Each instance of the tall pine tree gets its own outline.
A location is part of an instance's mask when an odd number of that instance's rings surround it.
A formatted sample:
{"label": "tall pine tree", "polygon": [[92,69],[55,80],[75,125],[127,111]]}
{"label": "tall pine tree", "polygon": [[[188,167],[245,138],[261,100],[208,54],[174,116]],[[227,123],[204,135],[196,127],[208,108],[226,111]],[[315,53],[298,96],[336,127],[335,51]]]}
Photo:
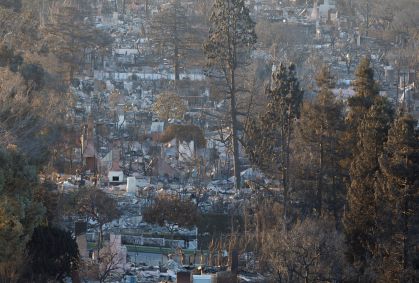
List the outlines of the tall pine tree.
{"label": "tall pine tree", "polygon": [[355,153],[358,136],[358,128],[362,120],[374,102],[379,96],[378,86],[374,78],[374,72],[370,64],[370,60],[367,58],[363,58],[357,68],[355,75],[356,77],[353,83],[355,94],[354,96],[348,99],[348,103],[349,111],[346,118],[347,127],[343,137],[344,146],[349,149],[346,158],[342,159],[341,163],[344,168],[349,169]]}
{"label": "tall pine tree", "polygon": [[315,199],[314,206],[319,216],[324,209],[324,202],[327,206],[326,209],[331,210],[337,219],[340,211],[343,206],[344,194],[343,186],[340,180],[340,171],[338,162],[339,151],[339,142],[344,126],[343,103],[339,102],[330,90],[334,85],[334,79],[328,68],[324,66],[317,76],[317,84],[320,89],[314,101],[304,103],[301,118],[298,125],[298,138],[297,140],[300,156],[297,167],[300,174],[298,178],[301,183],[299,187],[305,187],[306,189],[303,193],[306,202],[305,206],[309,206],[313,201],[313,196]]}
{"label": "tall pine tree", "polygon": [[204,43],[204,49],[207,56],[209,70],[208,74],[217,79],[220,84],[224,84],[226,95],[230,102],[230,109],[231,134],[233,150],[233,156],[235,183],[236,190],[240,188],[239,138],[239,126],[237,106],[237,96],[242,88],[238,79],[239,70],[249,63],[250,55],[256,41],[255,24],[251,18],[247,7],[244,0],[215,0],[210,21],[211,25],[210,27],[208,40]]}
{"label": "tall pine tree", "polygon": [[370,263],[373,256],[377,249],[377,238],[378,228],[376,223],[377,217],[377,204],[375,194],[376,175],[379,168],[378,159],[383,151],[383,145],[386,140],[392,117],[392,109],[387,99],[379,96],[377,84],[374,80],[374,73],[368,58],[363,58],[357,69],[354,84],[356,94],[348,100],[349,110],[346,121],[348,126],[344,138],[344,146],[351,151],[341,164],[347,169],[349,174],[347,198],[347,204],[343,220],[346,235],[348,260],[355,269],[358,280],[373,280],[369,276],[367,269],[371,268]]}
{"label": "tall pine tree", "polygon": [[[364,117],[360,121],[357,133],[358,138],[350,170],[350,183],[347,195],[347,206],[344,217],[344,224],[348,246],[348,258],[358,272],[358,276],[366,276],[365,271],[377,248],[376,238],[378,232],[378,228],[376,224],[377,210],[377,206],[375,194],[375,189],[376,175],[379,168],[378,159],[383,151],[383,147],[392,118],[392,110],[388,101],[384,98],[379,99],[377,98]],[[363,277],[359,277],[363,280],[370,280]]]}
{"label": "tall pine tree", "polygon": [[379,199],[379,218],[377,222],[380,226],[379,243],[380,248],[376,254],[376,260],[378,264],[378,273],[386,280],[396,282],[419,282],[419,254],[417,248],[419,241],[419,145],[418,133],[414,131],[417,123],[411,116],[403,114],[395,120],[390,129],[387,142],[384,148],[384,152],[379,160],[380,169],[379,182],[377,182],[377,195]]}
{"label": "tall pine tree", "polygon": [[282,64],[273,73],[270,87],[265,90],[268,97],[268,102],[265,113],[255,120],[251,120],[248,124],[246,132],[246,149],[251,161],[262,169],[266,173],[275,179],[279,180],[283,188],[284,214],[286,220],[288,208],[290,185],[289,179],[290,173],[290,162],[291,140],[295,126],[295,120],[299,117],[303,98],[303,92],[300,88],[296,73],[295,66],[292,64],[287,67]]}
{"label": "tall pine tree", "polygon": [[190,42],[190,38],[188,38],[188,31],[190,28],[188,22],[186,9],[182,4],[180,0],[173,0],[168,3],[169,6],[165,7],[153,17],[150,30],[149,35],[158,48],[156,49],[164,56],[171,56],[171,60],[173,64],[175,77],[176,82],[180,79],[180,75],[181,57],[185,56],[186,51],[188,48],[188,43]]}

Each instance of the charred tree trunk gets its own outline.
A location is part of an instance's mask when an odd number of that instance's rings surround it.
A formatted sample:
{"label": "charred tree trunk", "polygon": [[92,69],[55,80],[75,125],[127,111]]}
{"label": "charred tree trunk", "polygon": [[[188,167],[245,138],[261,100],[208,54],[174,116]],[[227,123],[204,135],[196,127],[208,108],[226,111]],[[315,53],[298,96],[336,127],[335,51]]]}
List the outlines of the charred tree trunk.
{"label": "charred tree trunk", "polygon": [[233,69],[231,69],[231,88],[230,109],[232,133],[233,158],[233,166],[235,181],[235,187],[237,190],[240,189],[241,179],[240,172],[239,153],[238,130],[237,111],[236,98],[235,73]]}
{"label": "charred tree trunk", "polygon": [[319,165],[319,169],[317,179],[317,204],[318,216],[321,216],[322,212],[322,208],[323,190],[323,174],[324,168],[323,170],[324,160],[324,145],[322,139],[319,144],[320,148]]}

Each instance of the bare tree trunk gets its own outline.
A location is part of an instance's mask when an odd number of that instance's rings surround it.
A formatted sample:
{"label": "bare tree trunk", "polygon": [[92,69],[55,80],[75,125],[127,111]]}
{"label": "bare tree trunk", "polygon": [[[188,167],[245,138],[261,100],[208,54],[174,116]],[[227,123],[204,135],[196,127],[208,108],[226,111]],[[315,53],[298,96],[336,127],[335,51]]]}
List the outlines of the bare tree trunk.
{"label": "bare tree trunk", "polygon": [[174,68],[175,78],[175,82],[179,81],[179,40],[177,32],[178,32],[177,27],[178,24],[177,21],[178,14],[177,7],[178,9],[177,2],[174,7],[175,8],[174,17],[174,22],[175,20],[174,27]]}
{"label": "bare tree trunk", "polygon": [[240,189],[241,182],[239,156],[238,130],[237,114],[236,103],[236,99],[235,94],[236,96],[235,83],[235,74],[233,69],[231,69],[231,96],[230,100],[231,106],[230,112],[231,116],[232,138],[233,154],[233,164],[234,168],[235,186],[236,190]]}
{"label": "bare tree trunk", "polygon": [[176,138],[176,154],[175,156],[177,161],[179,161],[180,155],[180,150],[179,152],[180,145],[179,138]]}
{"label": "bare tree trunk", "polygon": [[320,144],[320,149],[319,166],[319,170],[317,178],[317,204],[318,216],[321,216],[322,212],[322,208],[323,182],[323,170],[324,148],[323,142],[321,139]]}
{"label": "bare tree trunk", "polygon": [[[410,265],[409,256],[409,207],[410,189],[409,187],[407,178],[405,178],[404,193],[403,213],[402,211],[403,219],[403,267],[404,271],[406,271]],[[409,168],[408,157],[406,153],[405,160],[405,168]]]}
{"label": "bare tree trunk", "polygon": [[175,81],[179,81],[180,77],[179,62],[179,52],[178,43],[176,39],[175,43],[174,56],[174,67]]}
{"label": "bare tree trunk", "polygon": [[102,248],[103,238],[103,226],[104,225],[100,224],[99,229],[98,244],[97,251],[98,255],[98,259],[100,259],[100,249]]}
{"label": "bare tree trunk", "polygon": [[[282,169],[282,181],[284,193],[284,210],[283,214],[284,224],[284,229],[286,230],[288,214],[289,194],[289,179],[290,151],[291,129],[291,125],[292,121],[289,115],[288,117],[285,117],[282,129],[283,150],[282,155],[283,160]],[[288,108],[287,113],[291,113],[291,103]],[[286,123],[285,121],[286,118]]]}
{"label": "bare tree trunk", "polygon": [[405,195],[405,198],[403,206],[404,209],[403,214],[403,268],[405,272],[408,268],[409,262],[409,240],[408,242],[409,234],[408,217],[409,210],[408,199]]}

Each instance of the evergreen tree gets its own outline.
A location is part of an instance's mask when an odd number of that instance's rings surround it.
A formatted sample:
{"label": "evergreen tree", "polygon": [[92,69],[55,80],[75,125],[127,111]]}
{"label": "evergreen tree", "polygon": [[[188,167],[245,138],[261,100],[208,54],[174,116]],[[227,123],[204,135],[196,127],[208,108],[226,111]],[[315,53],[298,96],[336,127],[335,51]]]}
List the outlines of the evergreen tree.
{"label": "evergreen tree", "polygon": [[353,83],[355,95],[348,99],[348,103],[349,111],[346,118],[347,127],[343,137],[344,146],[349,149],[346,158],[342,159],[341,163],[343,167],[349,170],[353,156],[355,153],[358,136],[358,127],[371,106],[373,105],[375,100],[379,97],[379,93],[377,84],[374,79],[374,72],[370,64],[370,60],[367,58],[363,58],[357,68],[355,75],[356,77]]}
{"label": "evergreen tree", "polygon": [[54,280],[60,282],[66,277],[71,276],[73,271],[77,270],[79,263],[79,252],[77,244],[71,233],[55,227],[40,226],[34,229],[32,237],[27,246],[27,273],[25,279],[31,282],[48,282],[48,280]]}
{"label": "evergreen tree", "polygon": [[36,171],[34,167],[29,165],[23,156],[11,146],[6,150],[0,147],[0,282],[11,282],[16,279],[21,271],[21,266],[23,261],[25,246],[30,239],[34,228],[40,224],[45,211],[42,205],[34,200],[33,193],[37,183]]}
{"label": "evergreen tree", "polygon": [[251,161],[262,169],[266,173],[275,179],[279,179],[283,187],[284,207],[284,217],[286,220],[288,207],[290,184],[289,180],[290,174],[290,153],[291,149],[290,144],[294,128],[295,120],[299,117],[301,105],[303,97],[303,92],[299,87],[299,83],[296,74],[295,66],[292,63],[288,68],[282,64],[273,73],[270,87],[265,90],[268,97],[268,103],[266,107],[266,112],[260,116],[257,120],[251,120],[247,126],[246,137],[246,149]]}
{"label": "evergreen tree", "polygon": [[171,56],[173,64],[175,77],[176,82],[180,79],[180,57],[185,55],[190,39],[188,35],[190,27],[187,21],[187,15],[185,7],[182,5],[180,0],[172,0],[169,4],[153,17],[150,29],[150,37],[155,44],[159,51],[163,54]]}
{"label": "evergreen tree", "polygon": [[68,74],[68,81],[71,81],[76,73],[83,67],[87,60],[88,55],[95,56],[95,50],[101,50],[105,49],[111,44],[113,39],[107,33],[95,28],[91,19],[93,12],[91,2],[82,0],[70,0],[62,2],[55,2],[51,4],[49,21],[43,30],[45,34],[44,41],[44,45],[46,50],[54,54],[66,65]]}
{"label": "evergreen tree", "polygon": [[340,137],[344,127],[343,104],[337,101],[330,89],[334,86],[334,79],[327,67],[323,67],[317,76],[317,84],[320,89],[313,102],[308,102],[303,105],[302,115],[298,125],[299,133],[297,142],[300,156],[298,167],[300,173],[299,178],[302,183],[307,183],[310,188],[315,190],[314,196],[308,192],[307,203],[304,205],[310,205],[309,202],[313,202],[313,197],[315,197],[315,207],[319,216],[324,208],[324,201],[334,213],[336,220],[340,209],[343,205],[343,192],[338,161],[339,152],[338,151]]}
{"label": "evergreen tree", "polygon": [[97,240],[98,257],[100,257],[99,253],[101,248],[103,247],[103,236],[104,238],[103,228],[105,224],[111,222],[116,219],[120,218],[122,213],[119,209],[116,200],[110,196],[105,192],[97,188],[93,188],[81,187],[77,193],[77,202],[76,206],[72,209],[76,209],[79,215],[91,220],[95,222],[97,227],[99,231],[99,236]]}
{"label": "evergreen tree", "polygon": [[419,243],[419,144],[418,133],[414,131],[417,123],[411,116],[403,114],[395,120],[389,132],[388,140],[384,148],[384,152],[379,160],[380,173],[377,184],[377,195],[379,199],[379,218],[377,222],[380,227],[380,233],[378,237],[380,245],[376,255],[379,266],[377,273],[386,280],[397,282],[417,282],[419,278],[419,255],[416,249]]}
{"label": "evergreen tree", "polygon": [[[378,232],[378,228],[376,224],[377,210],[375,194],[375,189],[376,175],[379,168],[378,159],[383,151],[383,147],[392,118],[392,110],[389,102],[384,98],[377,98],[364,117],[360,121],[357,134],[358,138],[350,170],[350,184],[347,195],[347,207],[344,217],[344,224],[348,247],[347,255],[350,262],[357,271],[359,276],[363,276],[367,276],[365,272],[377,248],[376,238]],[[364,277],[359,277],[363,280],[371,280]]]}
{"label": "evergreen tree", "polygon": [[238,138],[239,130],[237,103],[237,96],[240,90],[238,79],[238,70],[248,64],[251,52],[256,42],[255,24],[249,14],[249,10],[246,6],[244,0],[214,0],[213,11],[210,20],[210,27],[208,40],[204,43],[204,49],[208,59],[209,75],[219,79],[225,86],[225,91],[230,102],[231,135],[233,148],[233,156],[235,183],[236,190],[240,188],[239,140]]}
{"label": "evergreen tree", "polygon": [[343,138],[344,146],[351,151],[341,162],[341,164],[349,173],[346,211],[343,219],[347,243],[347,255],[349,261],[355,269],[359,280],[372,280],[365,277],[369,276],[366,269],[370,268],[371,259],[377,248],[376,237],[379,229],[376,224],[377,216],[377,205],[374,189],[378,167],[378,158],[383,150],[383,145],[386,140],[388,129],[392,119],[393,112],[389,103],[385,98],[379,96],[377,84],[374,80],[374,73],[368,58],[363,58],[357,69],[354,84],[356,94],[348,100],[349,111],[346,121],[348,126]]}

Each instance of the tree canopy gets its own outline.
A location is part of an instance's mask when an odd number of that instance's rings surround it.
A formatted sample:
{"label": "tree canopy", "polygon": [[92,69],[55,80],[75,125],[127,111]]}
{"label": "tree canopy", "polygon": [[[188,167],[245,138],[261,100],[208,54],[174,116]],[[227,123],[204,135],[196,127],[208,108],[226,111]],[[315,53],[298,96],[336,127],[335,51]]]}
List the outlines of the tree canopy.
{"label": "tree canopy", "polygon": [[187,199],[183,199],[175,195],[161,194],[156,197],[151,205],[147,206],[143,208],[142,213],[144,221],[162,226],[166,224],[170,226],[178,225],[182,227],[186,227],[189,228],[197,224],[198,218],[198,211],[196,206],[191,200]]}
{"label": "tree canopy", "polygon": [[380,228],[377,235],[379,245],[374,255],[376,259],[379,279],[403,282],[413,282],[419,279],[416,270],[419,257],[413,248],[418,244],[417,229],[419,221],[419,136],[415,128],[418,122],[409,115],[401,113],[392,124],[382,154],[379,159],[380,172],[377,176],[376,190],[377,222]]}
{"label": "tree canopy", "polygon": [[26,159],[14,148],[5,149],[0,146],[0,279],[5,280],[12,278],[21,271],[18,267],[23,263],[26,245],[31,238],[33,230],[42,222],[45,210],[42,204],[34,200],[33,196],[35,188],[37,185],[37,177],[35,167],[28,164]]}
{"label": "tree canopy", "polygon": [[173,63],[175,76],[175,80],[180,80],[180,64],[188,49],[189,37],[191,27],[188,23],[188,18],[186,10],[180,0],[172,0],[157,13],[153,17],[151,23],[150,33],[149,35],[151,39],[156,45],[157,49],[161,52],[162,56],[166,56],[171,58]]}
{"label": "tree canopy", "polygon": [[388,132],[392,119],[392,109],[387,99],[379,96],[373,75],[373,71],[369,65],[369,61],[365,59],[360,64],[357,70],[355,84],[356,94],[349,102],[350,109],[348,121],[349,125],[348,130],[355,144],[352,152],[352,159],[349,170],[350,180],[347,195],[347,207],[344,217],[344,223],[348,248],[347,256],[357,271],[358,276],[364,280],[371,280],[370,275],[364,271],[371,262],[369,260],[377,247],[377,234],[378,229],[376,221],[376,196],[374,187],[379,166],[378,160],[383,151],[384,142],[386,141]]}
{"label": "tree canopy", "polygon": [[45,226],[39,226],[34,231],[30,240],[27,245],[28,268],[27,273],[27,279],[36,282],[44,282],[51,280],[61,281],[66,277],[71,276],[73,271],[77,270],[79,266],[79,252],[77,244],[70,232],[58,228]]}
{"label": "tree canopy", "polygon": [[202,129],[195,125],[185,125],[171,124],[166,127],[164,131],[160,137],[160,142],[168,142],[175,138],[182,142],[188,142],[194,141],[197,148],[204,148],[206,145],[206,141]]}
{"label": "tree canopy", "polygon": [[187,110],[186,104],[182,98],[176,94],[172,92],[162,92],[157,98],[153,105],[153,109],[159,118],[166,121],[170,119],[182,119]]}
{"label": "tree canopy", "polygon": [[98,249],[102,247],[103,241],[103,228],[104,224],[108,223],[114,220],[119,218],[121,216],[121,212],[118,208],[116,200],[110,196],[102,190],[94,187],[90,188],[86,187],[82,187],[77,193],[76,200],[77,202],[74,208],[78,213],[78,214],[96,222],[95,226],[99,228]]}
{"label": "tree canopy", "polygon": [[213,5],[212,12],[210,19],[210,26],[208,38],[204,44],[204,48],[207,59],[207,73],[214,78],[224,87],[225,97],[230,100],[229,110],[233,156],[233,165],[236,189],[240,189],[241,183],[239,152],[239,130],[237,104],[237,96],[242,89],[238,78],[238,71],[244,67],[249,63],[250,56],[256,42],[255,23],[250,16],[250,12],[244,0],[215,0]]}

